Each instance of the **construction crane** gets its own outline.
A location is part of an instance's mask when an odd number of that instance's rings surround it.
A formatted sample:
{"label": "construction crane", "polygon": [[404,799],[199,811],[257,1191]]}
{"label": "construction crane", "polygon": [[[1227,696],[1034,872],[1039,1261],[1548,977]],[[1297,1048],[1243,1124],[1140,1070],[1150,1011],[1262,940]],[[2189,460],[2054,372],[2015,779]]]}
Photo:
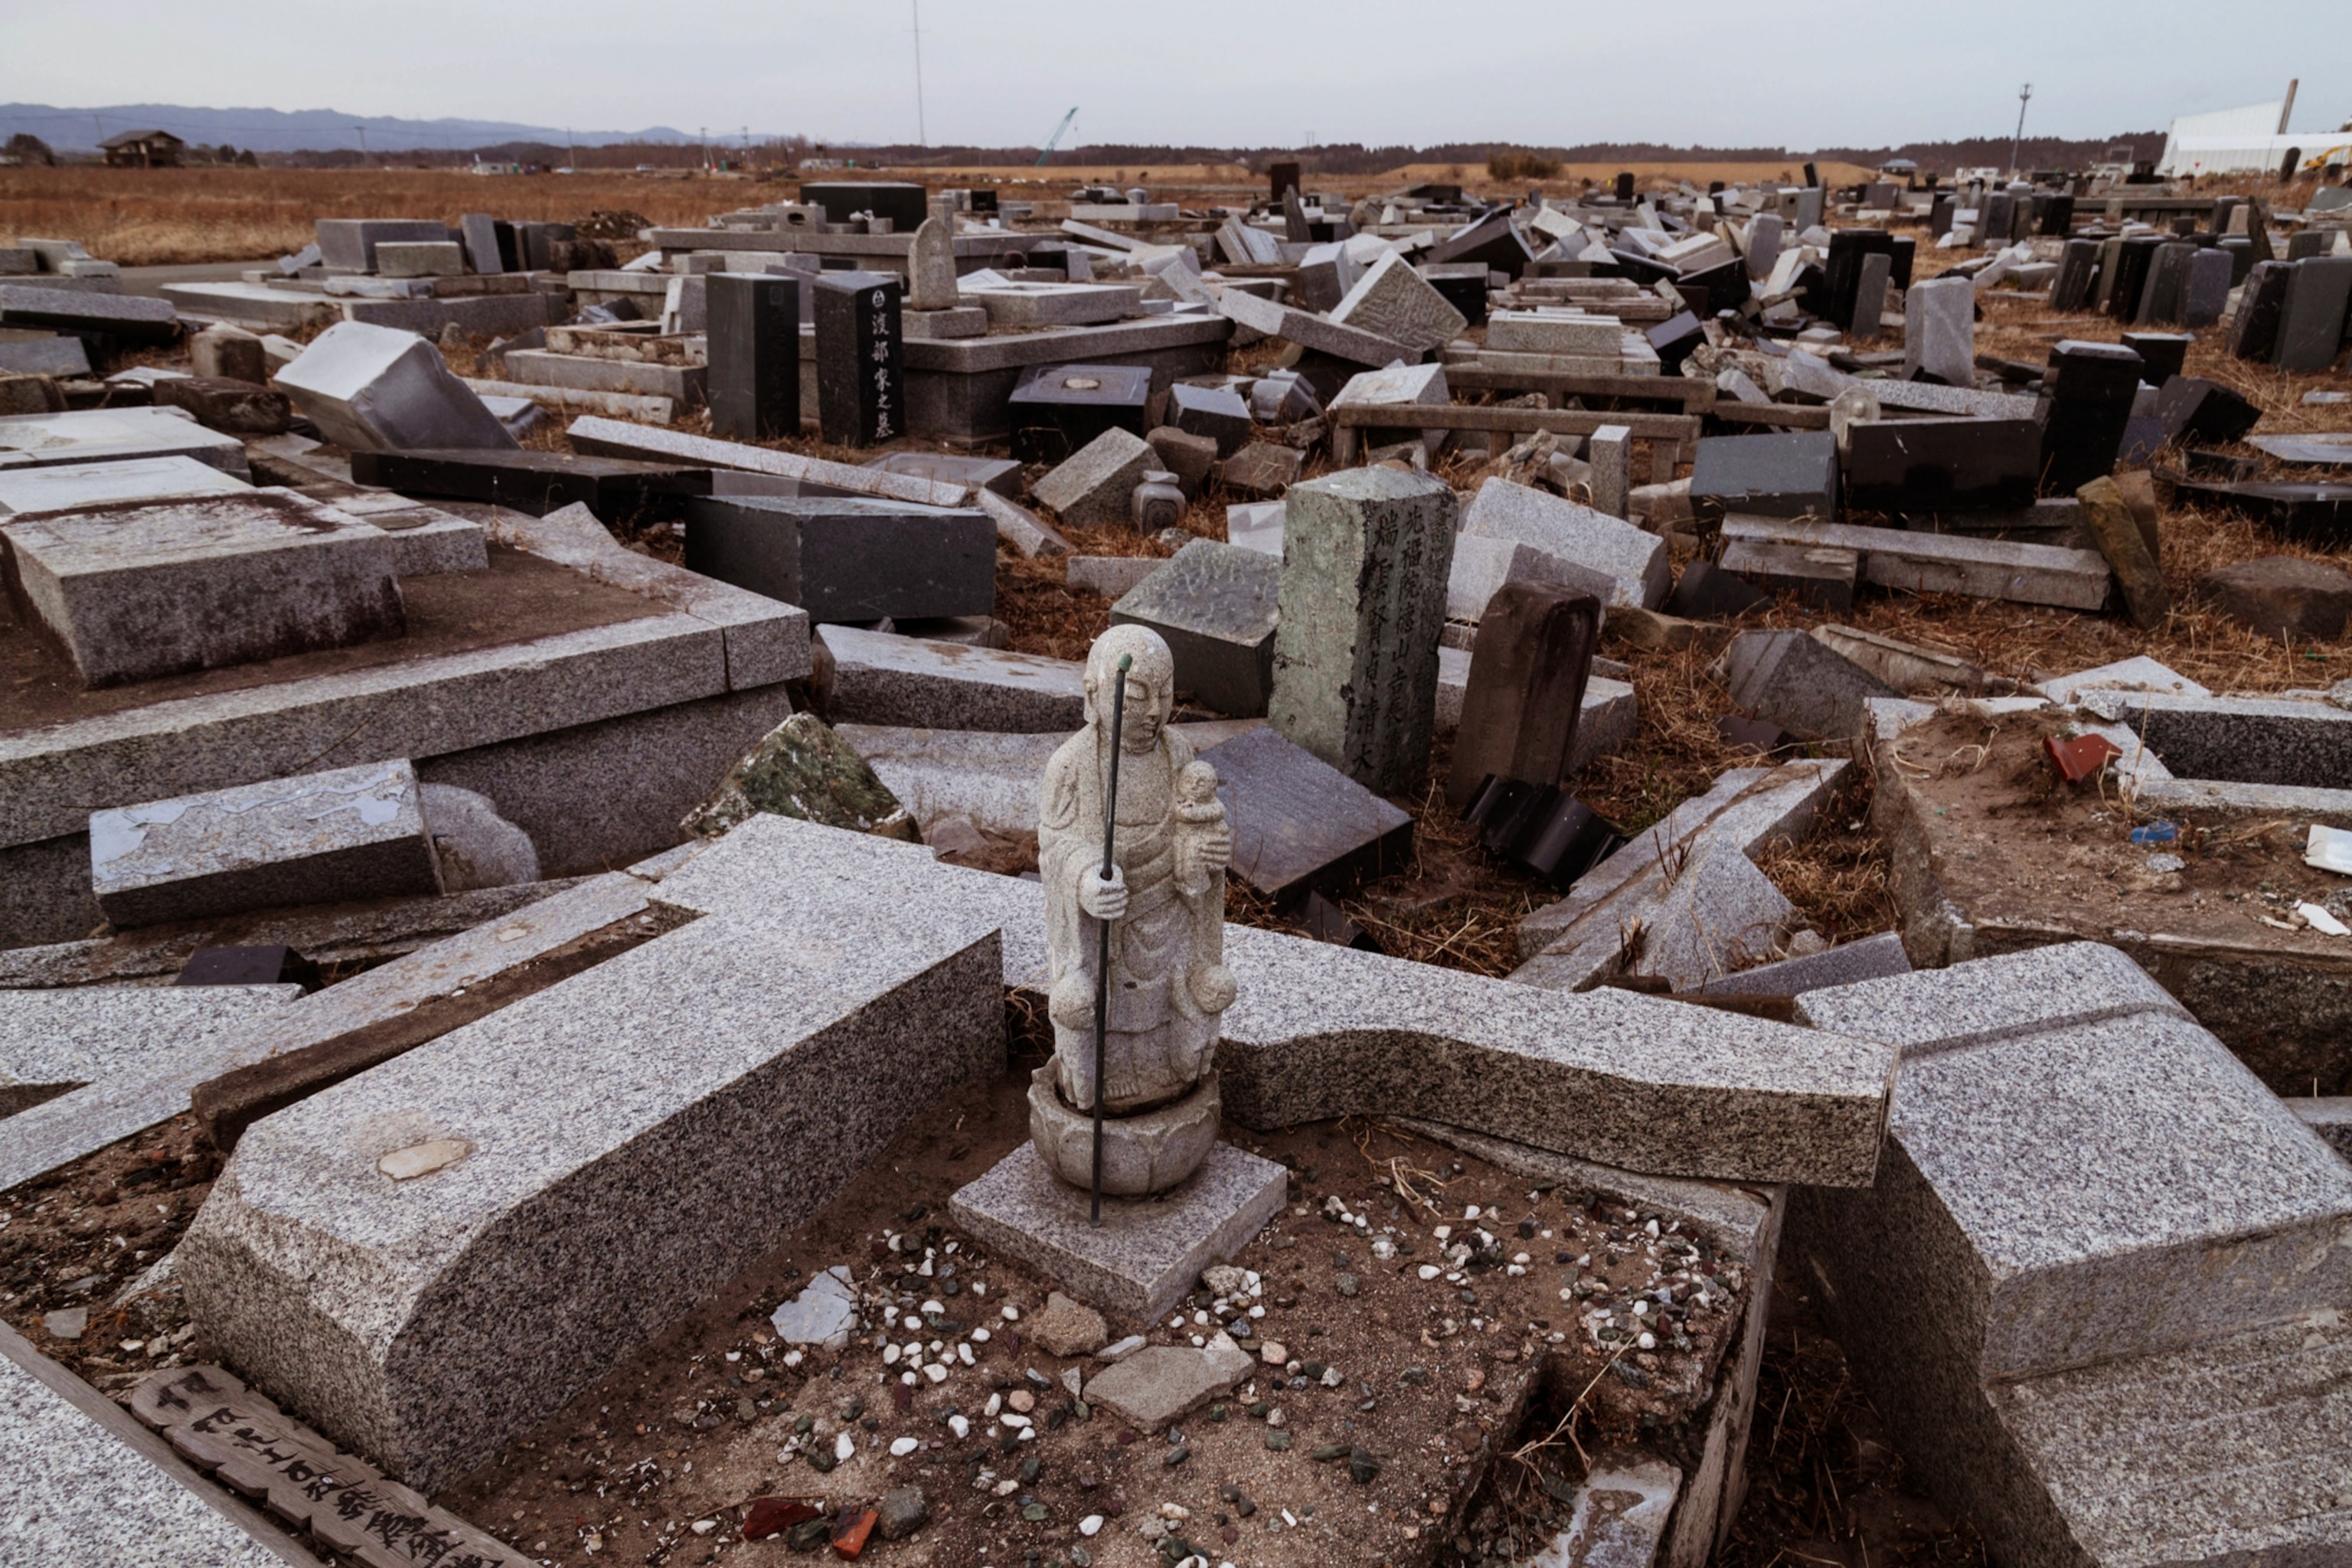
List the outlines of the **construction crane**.
{"label": "construction crane", "polygon": [[1044,167],[1061,139],[1074,121],[1078,110],[1075,105],[1065,116],[1045,144],[1035,166]]}

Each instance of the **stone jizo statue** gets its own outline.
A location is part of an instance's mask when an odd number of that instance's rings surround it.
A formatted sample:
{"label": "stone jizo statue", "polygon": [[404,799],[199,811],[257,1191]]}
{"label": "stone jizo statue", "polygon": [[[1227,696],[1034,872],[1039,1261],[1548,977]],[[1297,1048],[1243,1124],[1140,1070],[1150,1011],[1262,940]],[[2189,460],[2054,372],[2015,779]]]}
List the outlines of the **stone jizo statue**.
{"label": "stone jizo statue", "polygon": [[[1086,726],[1052,756],[1041,790],[1040,869],[1045,891],[1055,1058],[1034,1076],[1030,1094],[1032,1140],[1052,1171],[1076,1188],[1089,1187],[1092,1170],[1097,987],[1109,987],[1104,1052],[1104,1192],[1133,1197],[1171,1190],[1194,1172],[1217,1138],[1220,1107],[1214,1067],[1221,1016],[1235,996],[1222,949],[1224,879],[1233,847],[1213,771],[1167,727],[1173,706],[1173,658],[1159,635],[1142,626],[1115,626],[1094,643],[1086,666]],[[1113,745],[1120,750],[1111,876],[1102,877],[1106,810]],[[1130,657],[1121,732],[1111,734],[1118,661]],[[1104,923],[1110,931],[1108,975],[1098,973]]]}

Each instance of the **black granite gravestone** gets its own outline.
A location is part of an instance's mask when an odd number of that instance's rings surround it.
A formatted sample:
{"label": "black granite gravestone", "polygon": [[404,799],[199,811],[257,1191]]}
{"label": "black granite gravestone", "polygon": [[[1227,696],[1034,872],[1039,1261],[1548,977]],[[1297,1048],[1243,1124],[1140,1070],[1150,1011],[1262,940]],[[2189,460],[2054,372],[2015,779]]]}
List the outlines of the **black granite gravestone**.
{"label": "black granite gravestone", "polygon": [[316,965],[298,951],[284,945],[200,947],[191,954],[172,984],[177,986],[243,985],[299,984],[307,991],[319,989],[321,980]]}
{"label": "black granite gravestone", "polygon": [[1886,231],[1872,229],[1849,229],[1833,232],[1827,261],[1827,290],[1818,309],[1809,305],[1808,309],[1844,331],[1853,331],[1853,317],[1864,256],[1875,252],[1889,255],[1891,278],[1893,238]]}
{"label": "black granite gravestone", "polygon": [[1621,172],[1615,176],[1614,188],[1615,199],[1621,203],[1630,204],[1633,201],[1635,191],[1635,177],[1631,172]]}
{"label": "black granite gravestone", "polygon": [[900,182],[820,182],[802,184],[800,200],[823,207],[828,224],[847,224],[855,214],[864,212],[890,220],[896,232],[912,233],[928,216],[928,190],[923,184]]}
{"label": "black granite gravestone", "polygon": [[2268,361],[2275,346],[2282,310],[2292,276],[2292,263],[2273,260],[2255,263],[2249,273],[2232,324],[2230,352],[2240,360]]}
{"label": "black granite gravestone", "polygon": [[707,279],[708,395],[712,435],[721,438],[753,442],[799,437],[801,421],[800,331],[802,279],[799,276],[716,273]]}
{"label": "black granite gravestone", "polygon": [[1948,509],[2022,509],[2033,504],[2042,459],[2042,431],[2035,419],[1951,418],[1864,422],[1851,427],[1845,479],[1847,506],[1870,510],[1941,510]]}
{"label": "black granite gravestone", "polygon": [[1644,329],[1644,337],[1660,357],[1662,375],[1678,376],[1682,365],[1695,349],[1705,343],[1706,338],[1700,319],[1691,311],[1685,310]]}
{"label": "black granite gravestone", "polygon": [[860,497],[783,498],[745,496],[698,500],[687,510],[684,563],[690,571],[805,608],[814,622],[828,623],[989,615],[994,607],[995,526],[983,512]]}
{"label": "black granite gravestone", "polygon": [[2144,294],[2157,248],[2166,242],[2153,236],[2137,236],[2122,240],[2114,261],[2112,283],[2106,300],[2107,312],[2120,321],[2135,321]]}
{"label": "black granite gravestone", "polygon": [[2083,485],[2113,472],[2145,366],[2138,354],[2123,345],[2065,340],[2054,346],[2050,356],[2042,452],[2042,494],[2071,495]]}
{"label": "black granite gravestone", "polygon": [[2151,384],[2161,385],[2169,378],[2182,374],[2187,351],[2193,340],[2189,334],[2131,331],[2121,334],[2120,342],[2139,354],[2145,364],[2141,379]]}
{"label": "black granite gravestone", "polygon": [[1147,366],[1068,364],[1034,367],[1023,374],[1009,398],[1013,457],[1024,462],[1059,463],[1113,427],[1141,437],[1146,434],[1151,375]]}
{"label": "black granite gravestone", "polygon": [[2089,239],[2069,239],[2052,290],[2051,310],[2061,314],[2083,311],[2091,303],[2096,281],[2099,242]]}
{"label": "black granite gravestone", "polygon": [[411,497],[471,501],[541,517],[573,503],[587,505],[600,521],[617,523],[648,510],[676,513],[687,499],[709,493],[712,471],[705,468],[528,449],[466,449],[352,452],[350,460],[354,483],[394,489]]}
{"label": "black granite gravestone", "polygon": [[898,274],[855,272],[828,272],[816,278],[816,339],[820,425],[824,441],[861,447],[896,438],[907,432],[900,338],[903,280]]}

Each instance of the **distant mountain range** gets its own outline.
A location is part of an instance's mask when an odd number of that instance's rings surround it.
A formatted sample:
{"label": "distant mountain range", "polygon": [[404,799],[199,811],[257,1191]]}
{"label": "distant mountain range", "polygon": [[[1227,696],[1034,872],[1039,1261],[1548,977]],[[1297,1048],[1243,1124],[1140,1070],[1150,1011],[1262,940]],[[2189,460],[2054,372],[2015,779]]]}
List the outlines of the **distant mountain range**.
{"label": "distant mountain range", "polygon": [[13,103],[0,106],[0,142],[17,133],[31,133],[59,153],[90,151],[105,138],[131,130],[164,130],[195,145],[228,144],[257,152],[463,150],[517,142],[598,146],[628,142],[693,142],[698,139],[672,127],[656,126],[635,131],[573,130],[485,120],[454,119],[420,120],[357,116],[325,109],[291,111],[247,108],[213,109],[159,104],[124,104],[85,109]]}

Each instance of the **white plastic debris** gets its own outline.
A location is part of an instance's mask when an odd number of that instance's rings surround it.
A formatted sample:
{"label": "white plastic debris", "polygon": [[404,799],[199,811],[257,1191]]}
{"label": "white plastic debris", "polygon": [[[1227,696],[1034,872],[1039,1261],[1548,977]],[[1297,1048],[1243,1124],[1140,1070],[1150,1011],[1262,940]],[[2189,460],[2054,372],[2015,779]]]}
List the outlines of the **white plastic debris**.
{"label": "white plastic debris", "polygon": [[2308,900],[2297,905],[2297,911],[2314,930],[2329,936],[2341,936],[2352,934],[2352,927],[2348,927],[2322,906]]}
{"label": "white plastic debris", "polygon": [[2309,828],[2305,859],[2308,865],[2342,875],[2352,875],[2352,832],[2313,823]]}

